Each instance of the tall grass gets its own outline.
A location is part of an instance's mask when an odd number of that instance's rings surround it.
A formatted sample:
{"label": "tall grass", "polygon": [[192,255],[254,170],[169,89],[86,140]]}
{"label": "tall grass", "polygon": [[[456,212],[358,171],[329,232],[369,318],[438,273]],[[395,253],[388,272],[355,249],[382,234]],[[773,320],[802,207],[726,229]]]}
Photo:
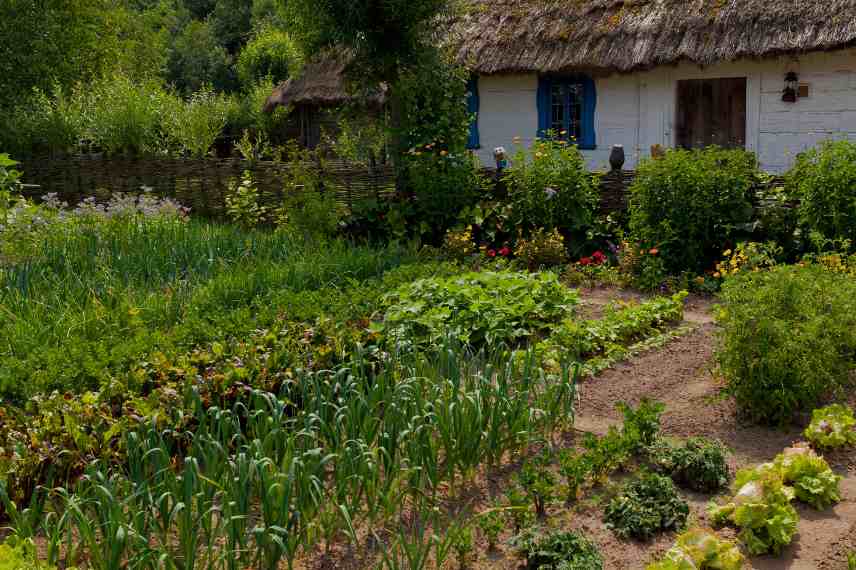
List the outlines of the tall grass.
{"label": "tall grass", "polygon": [[199,221],[144,221],[132,218],[90,225],[57,224],[19,244],[20,255],[0,267],[0,394],[21,396],[38,390],[94,388],[132,360],[155,350],[186,347],[196,343],[243,334],[274,322],[285,298],[300,292],[334,288],[383,274],[385,270],[415,259],[415,253],[398,247],[375,249],[337,241],[310,245],[274,231],[249,230]]}

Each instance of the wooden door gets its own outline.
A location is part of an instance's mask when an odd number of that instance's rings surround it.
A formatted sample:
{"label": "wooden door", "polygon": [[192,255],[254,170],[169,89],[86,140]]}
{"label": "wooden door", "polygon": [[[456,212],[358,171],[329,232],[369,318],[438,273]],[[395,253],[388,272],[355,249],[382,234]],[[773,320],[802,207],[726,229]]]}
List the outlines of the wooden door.
{"label": "wooden door", "polygon": [[680,148],[700,148],[713,145],[729,148],[745,148],[746,140],[746,78],[725,78],[721,79],[686,80],[678,81],[677,93],[676,142]]}

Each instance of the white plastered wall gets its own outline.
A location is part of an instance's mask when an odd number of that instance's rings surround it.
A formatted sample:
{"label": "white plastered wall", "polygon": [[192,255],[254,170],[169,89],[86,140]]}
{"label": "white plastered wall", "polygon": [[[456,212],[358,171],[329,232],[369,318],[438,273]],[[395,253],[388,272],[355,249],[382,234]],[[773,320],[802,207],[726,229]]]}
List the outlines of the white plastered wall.
{"label": "white plastered wall", "polygon": [[[640,156],[648,156],[652,145],[672,146],[675,111],[677,81],[687,79],[742,77],[747,78],[747,149],[756,153],[763,169],[772,172],[780,172],[788,168],[796,154],[828,138],[848,138],[856,140],[856,49],[825,53],[818,52],[796,57],[785,57],[756,61],[738,61],[703,67],[686,63],[634,74],[614,75],[596,78],[597,103],[595,118],[597,149],[584,152],[590,169],[606,169],[610,149],[614,143],[624,145],[627,157],[625,168],[634,168]],[[480,110],[479,119],[480,141],[479,157],[485,165],[493,165],[492,150],[502,145],[511,152],[513,136],[521,136],[524,145],[530,145],[537,129],[537,75],[514,75],[484,76],[479,79]],[[792,104],[780,101],[787,71],[796,71],[801,82],[809,85],[809,97]]]}

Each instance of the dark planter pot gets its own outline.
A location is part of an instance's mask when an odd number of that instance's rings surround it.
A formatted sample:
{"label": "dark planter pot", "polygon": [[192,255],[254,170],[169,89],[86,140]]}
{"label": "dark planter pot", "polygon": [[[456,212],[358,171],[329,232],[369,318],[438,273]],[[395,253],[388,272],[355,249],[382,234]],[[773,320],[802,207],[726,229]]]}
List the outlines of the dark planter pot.
{"label": "dark planter pot", "polygon": [[611,153],[609,158],[609,162],[613,171],[621,171],[625,163],[626,159],[624,149],[622,145],[614,145],[612,148]]}

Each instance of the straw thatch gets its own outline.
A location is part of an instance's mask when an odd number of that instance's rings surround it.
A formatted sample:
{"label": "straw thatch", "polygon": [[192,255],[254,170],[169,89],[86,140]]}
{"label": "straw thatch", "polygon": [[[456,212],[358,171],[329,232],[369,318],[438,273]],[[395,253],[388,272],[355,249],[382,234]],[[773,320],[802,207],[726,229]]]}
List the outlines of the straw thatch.
{"label": "straw thatch", "polygon": [[704,65],[723,61],[838,48],[856,44],[856,0],[468,0],[468,6],[454,27],[450,40],[460,62],[479,74],[515,72],[617,71],[624,72],[687,60]]}
{"label": "straw thatch", "polygon": [[[305,66],[300,75],[289,79],[277,86],[265,102],[264,111],[269,112],[277,106],[300,105],[337,106],[353,100],[354,96],[346,83],[345,73],[348,63],[348,57],[342,54],[327,53],[313,59]],[[362,97],[369,106],[382,104],[385,96],[385,89],[381,88]]]}
{"label": "straw thatch", "polygon": [[[626,72],[685,61],[704,65],[743,58],[754,58],[840,48],[856,45],[856,0],[463,0],[462,13],[454,19],[445,41],[461,64],[478,74],[525,72],[552,73],[577,71],[600,72]],[[340,104],[350,99],[343,80],[346,58],[326,55],[310,63],[299,78],[289,80],[278,87],[267,101],[266,109],[281,104]]]}

